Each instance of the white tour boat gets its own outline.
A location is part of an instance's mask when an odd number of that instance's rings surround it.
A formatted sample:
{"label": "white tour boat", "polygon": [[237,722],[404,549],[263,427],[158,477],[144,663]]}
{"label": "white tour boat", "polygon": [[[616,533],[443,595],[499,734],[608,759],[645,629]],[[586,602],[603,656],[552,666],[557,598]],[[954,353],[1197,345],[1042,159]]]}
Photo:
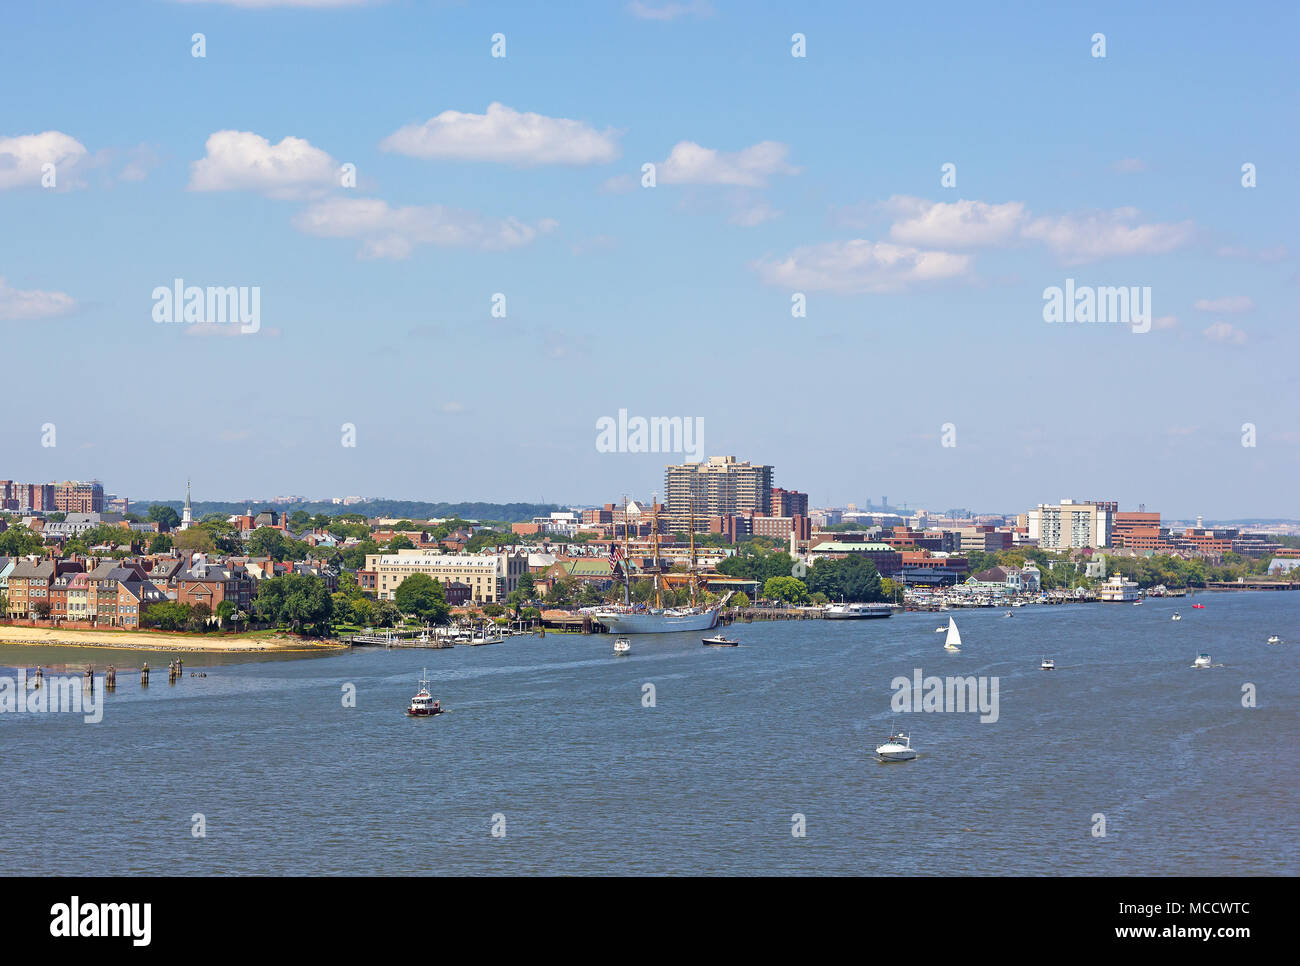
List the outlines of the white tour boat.
{"label": "white tour boat", "polygon": [[625,655],[629,653],[631,648],[630,642],[625,639],[621,638],[613,645],[613,651],[615,655]]}

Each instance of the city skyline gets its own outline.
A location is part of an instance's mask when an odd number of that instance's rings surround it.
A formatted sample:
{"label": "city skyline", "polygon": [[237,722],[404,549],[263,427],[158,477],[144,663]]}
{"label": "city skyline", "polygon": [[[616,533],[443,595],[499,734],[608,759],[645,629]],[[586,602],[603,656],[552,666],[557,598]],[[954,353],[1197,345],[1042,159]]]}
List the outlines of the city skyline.
{"label": "city skyline", "polygon": [[[1012,24],[946,4],[919,22],[907,10],[778,10],[734,4],[585,4],[564,14],[529,8],[339,3],[324,8],[247,3],[74,4],[7,11],[0,69],[0,215],[14,244],[0,258],[0,332],[11,358],[0,447],[13,480],[103,479],[119,495],[179,500],[190,476],[203,494],[344,493],[417,500],[603,504],[623,493],[652,494],[680,454],[600,450],[599,422],[620,412],[700,421],[703,452],[774,466],[773,485],[804,491],[818,507],[889,497],[897,505],[1017,512],[1046,501],[1090,496],[1157,508],[1169,519],[1294,518],[1287,485],[1300,471],[1296,240],[1293,125],[1278,122],[1297,93],[1288,40],[1300,23],[1294,10],[1267,3],[1250,24],[1196,3],[1171,16],[1110,5],[1089,10],[1026,10]],[[158,320],[156,290],[185,285],[258,289],[257,328]],[[1045,322],[1044,292],[1132,286],[1137,326]],[[104,431],[109,406],[134,414],[129,446]],[[52,74],[46,54],[59,48],[81,53]],[[644,163],[656,165],[657,186],[641,188]]]}

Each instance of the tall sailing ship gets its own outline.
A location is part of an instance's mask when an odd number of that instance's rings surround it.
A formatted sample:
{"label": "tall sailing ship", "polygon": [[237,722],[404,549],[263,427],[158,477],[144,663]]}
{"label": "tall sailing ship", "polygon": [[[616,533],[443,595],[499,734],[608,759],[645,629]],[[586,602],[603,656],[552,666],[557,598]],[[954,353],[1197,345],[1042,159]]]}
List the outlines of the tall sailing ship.
{"label": "tall sailing ship", "polygon": [[[654,506],[653,538],[654,542],[654,566],[648,569],[654,580],[654,607],[632,606],[630,599],[630,567],[627,560],[627,529],[626,516],[624,523],[624,552],[622,560],[625,582],[625,605],[605,607],[592,612],[592,616],[612,633],[621,634],[667,633],[706,630],[715,627],[727,598],[711,606],[704,607],[696,606],[669,608],[661,608],[660,574],[664,572],[659,557],[658,503],[656,499]],[[690,587],[693,602],[696,590],[694,536],[694,511],[692,502],[690,536]]]}

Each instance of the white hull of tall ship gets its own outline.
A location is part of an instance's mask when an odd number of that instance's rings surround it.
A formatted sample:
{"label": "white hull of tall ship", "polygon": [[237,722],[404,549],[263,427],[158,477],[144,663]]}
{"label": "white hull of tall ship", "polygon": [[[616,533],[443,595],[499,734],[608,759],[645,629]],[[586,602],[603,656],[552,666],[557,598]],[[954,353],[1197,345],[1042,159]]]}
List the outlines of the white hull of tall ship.
{"label": "white hull of tall ship", "polygon": [[597,611],[592,615],[612,633],[623,635],[631,634],[685,632],[711,629],[716,625],[719,613],[716,608],[702,611],[625,612],[611,611]]}

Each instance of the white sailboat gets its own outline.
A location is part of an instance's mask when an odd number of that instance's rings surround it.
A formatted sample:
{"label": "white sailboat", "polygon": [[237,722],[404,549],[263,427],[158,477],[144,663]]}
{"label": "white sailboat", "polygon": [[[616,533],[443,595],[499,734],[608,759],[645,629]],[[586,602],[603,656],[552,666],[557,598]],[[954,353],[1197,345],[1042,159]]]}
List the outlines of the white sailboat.
{"label": "white sailboat", "polygon": [[959,652],[961,648],[961,637],[954,620],[950,616],[947,630],[947,634],[944,649],[951,652]]}

